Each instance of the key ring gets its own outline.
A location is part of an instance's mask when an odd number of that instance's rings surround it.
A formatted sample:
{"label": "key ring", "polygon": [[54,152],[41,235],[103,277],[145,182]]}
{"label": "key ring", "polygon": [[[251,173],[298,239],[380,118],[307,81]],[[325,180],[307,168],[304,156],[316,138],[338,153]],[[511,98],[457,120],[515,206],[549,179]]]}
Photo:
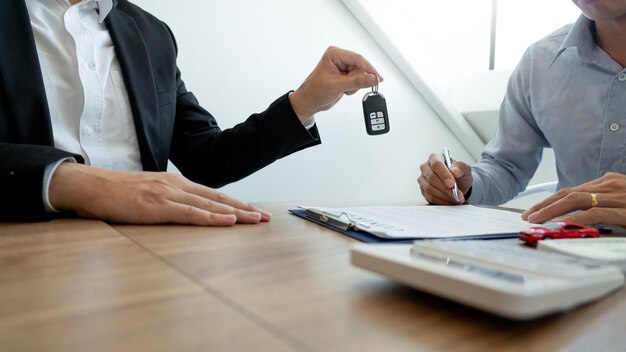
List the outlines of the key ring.
{"label": "key ring", "polygon": [[376,85],[372,87],[372,93],[374,94],[378,94],[379,79],[377,75],[375,75],[377,81]]}

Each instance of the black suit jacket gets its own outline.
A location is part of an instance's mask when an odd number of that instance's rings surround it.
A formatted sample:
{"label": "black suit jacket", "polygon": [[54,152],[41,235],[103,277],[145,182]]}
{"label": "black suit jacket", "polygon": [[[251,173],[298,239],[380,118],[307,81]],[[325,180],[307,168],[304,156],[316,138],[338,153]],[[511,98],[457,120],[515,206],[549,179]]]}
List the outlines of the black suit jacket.
{"label": "black suit jacket", "polygon": [[[215,188],[240,179],[295,151],[320,143],[316,128],[306,131],[295,114],[286,95],[275,101],[265,112],[250,116],[245,122],[222,132],[212,115],[201,107],[192,93],[187,91],[176,64],[177,49],[175,41],[168,27],[158,19],[125,0],[118,0],[105,22],[111,35],[128,90],[138,139],[143,168],[147,171],[165,171],[169,159],[191,180]],[[48,105],[30,21],[24,0],[1,0],[0,5],[0,220],[41,220],[49,218],[41,199],[44,170],[46,166],[67,156],[74,156],[82,163],[82,158],[55,148]]]}

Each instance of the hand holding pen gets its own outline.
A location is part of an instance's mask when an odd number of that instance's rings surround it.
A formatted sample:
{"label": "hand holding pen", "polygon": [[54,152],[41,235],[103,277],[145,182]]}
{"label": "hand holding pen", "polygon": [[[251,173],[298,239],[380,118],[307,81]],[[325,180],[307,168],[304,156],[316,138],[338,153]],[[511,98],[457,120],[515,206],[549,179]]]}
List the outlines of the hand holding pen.
{"label": "hand holding pen", "polygon": [[443,153],[430,154],[429,160],[420,165],[421,174],[418,179],[421,191],[424,197],[430,204],[443,205],[459,205],[465,203],[465,195],[472,185],[473,180],[470,166],[464,162],[456,161],[453,159],[448,149],[444,148]]}

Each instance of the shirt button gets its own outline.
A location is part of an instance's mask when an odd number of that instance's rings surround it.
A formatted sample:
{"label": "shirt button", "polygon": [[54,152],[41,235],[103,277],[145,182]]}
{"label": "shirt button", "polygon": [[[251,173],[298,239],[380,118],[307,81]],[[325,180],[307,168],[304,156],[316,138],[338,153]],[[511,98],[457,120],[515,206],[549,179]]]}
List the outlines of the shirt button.
{"label": "shirt button", "polygon": [[92,135],[94,132],[93,128],[89,127],[85,129],[85,131],[87,135]]}
{"label": "shirt button", "polygon": [[618,80],[621,81],[625,81],[626,79],[626,73],[620,73],[618,76]]}
{"label": "shirt button", "polygon": [[612,132],[616,132],[620,129],[620,125],[616,123],[612,123],[609,127],[609,128]]}
{"label": "shirt button", "polygon": [[90,69],[90,65],[86,62],[83,63],[83,68],[87,70]]}

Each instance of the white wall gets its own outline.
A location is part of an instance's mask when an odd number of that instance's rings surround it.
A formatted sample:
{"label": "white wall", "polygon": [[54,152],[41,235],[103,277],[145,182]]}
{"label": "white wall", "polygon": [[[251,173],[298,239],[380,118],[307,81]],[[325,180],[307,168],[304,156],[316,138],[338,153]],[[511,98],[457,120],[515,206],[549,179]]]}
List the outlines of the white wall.
{"label": "white wall", "polygon": [[275,99],[291,89],[296,89],[314,67],[327,47],[333,45],[360,52],[372,62],[386,79],[379,88],[388,100],[391,131],[386,135],[371,137],[366,134],[361,107],[362,92],[343,99],[330,111],[318,114],[317,119],[323,144],[287,157],[243,180],[222,189],[226,193],[250,201],[269,201],[296,200],[304,203],[317,200],[376,199],[409,198],[422,199],[416,181],[420,164],[431,153],[447,145],[459,160],[471,160],[470,156],[348,11],[339,0],[238,0],[228,1],[204,0],[137,0],[133,1],[169,24],[176,36],[179,46],[179,64],[188,88],[195,93],[201,103],[216,117],[222,128],[231,127],[255,112],[262,111]]}

